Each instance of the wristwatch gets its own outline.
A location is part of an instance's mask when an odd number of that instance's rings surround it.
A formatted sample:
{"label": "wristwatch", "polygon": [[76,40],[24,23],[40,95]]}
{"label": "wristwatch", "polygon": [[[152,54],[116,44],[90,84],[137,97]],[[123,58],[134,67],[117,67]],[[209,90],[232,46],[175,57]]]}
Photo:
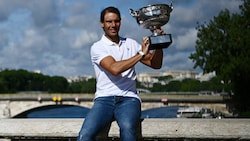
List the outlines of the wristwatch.
{"label": "wristwatch", "polygon": [[145,56],[145,53],[141,51],[139,51],[138,54],[139,54],[143,57],[141,58],[142,60]]}

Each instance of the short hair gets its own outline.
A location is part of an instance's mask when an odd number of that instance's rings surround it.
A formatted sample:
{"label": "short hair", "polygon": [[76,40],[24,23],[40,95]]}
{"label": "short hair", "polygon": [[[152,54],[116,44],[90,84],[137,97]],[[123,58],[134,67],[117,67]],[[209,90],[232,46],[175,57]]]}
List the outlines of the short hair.
{"label": "short hair", "polygon": [[117,14],[121,20],[121,17],[119,9],[115,7],[111,6],[109,7],[108,7],[102,10],[100,17],[100,22],[104,22],[104,18],[105,14],[110,12],[113,13]]}

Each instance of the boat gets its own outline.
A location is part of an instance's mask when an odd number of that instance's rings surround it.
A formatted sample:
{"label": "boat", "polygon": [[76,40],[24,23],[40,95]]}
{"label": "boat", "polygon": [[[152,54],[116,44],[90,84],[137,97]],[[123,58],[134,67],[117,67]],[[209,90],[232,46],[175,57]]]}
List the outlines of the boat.
{"label": "boat", "polygon": [[177,111],[177,118],[211,118],[212,116],[212,111],[209,109],[207,109],[199,107],[180,107]]}

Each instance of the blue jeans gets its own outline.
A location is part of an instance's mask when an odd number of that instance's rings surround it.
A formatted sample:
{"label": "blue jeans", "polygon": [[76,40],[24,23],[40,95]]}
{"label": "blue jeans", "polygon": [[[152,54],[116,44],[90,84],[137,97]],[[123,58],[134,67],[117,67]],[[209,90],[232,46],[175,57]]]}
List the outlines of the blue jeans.
{"label": "blue jeans", "polygon": [[79,141],[95,141],[95,139],[99,132],[100,132],[106,127],[111,124],[112,120],[116,120],[120,129],[120,137],[121,141],[136,141],[136,129],[140,121],[141,113],[141,103],[139,99],[130,97],[112,96],[108,97],[100,97],[96,99],[95,98],[94,104],[92,108],[85,119],[81,129],[79,133],[78,140]]}

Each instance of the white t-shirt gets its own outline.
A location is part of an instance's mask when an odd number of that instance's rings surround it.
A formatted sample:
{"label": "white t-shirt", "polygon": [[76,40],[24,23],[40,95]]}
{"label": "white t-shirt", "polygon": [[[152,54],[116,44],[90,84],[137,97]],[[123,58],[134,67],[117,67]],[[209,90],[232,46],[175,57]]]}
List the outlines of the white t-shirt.
{"label": "white t-shirt", "polygon": [[92,45],[91,50],[91,60],[94,67],[95,72],[97,81],[96,88],[95,98],[99,97],[110,96],[122,96],[135,97],[139,99],[138,94],[136,88],[136,76],[135,67],[131,68],[117,76],[113,75],[100,66],[100,62],[104,57],[111,56],[117,61],[119,61],[127,59],[137,54],[138,51],[141,50],[141,45],[133,39],[120,37],[120,41],[119,44],[117,44],[111,41],[103,35],[101,39]]}

